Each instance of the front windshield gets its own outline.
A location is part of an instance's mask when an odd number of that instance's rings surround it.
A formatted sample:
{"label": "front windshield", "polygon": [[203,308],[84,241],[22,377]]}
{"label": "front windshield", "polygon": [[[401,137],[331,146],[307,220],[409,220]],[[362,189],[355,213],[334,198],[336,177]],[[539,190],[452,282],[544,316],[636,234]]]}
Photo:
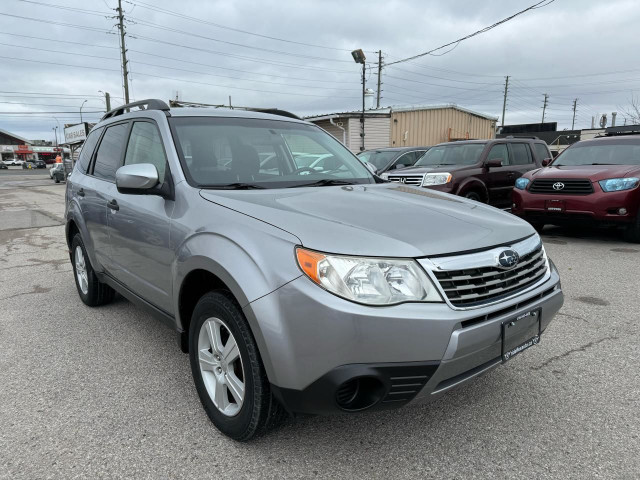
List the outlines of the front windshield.
{"label": "front windshield", "polygon": [[429,166],[452,165],[473,165],[478,163],[482,152],[486,143],[468,143],[466,144],[453,144],[436,146],[431,148],[416,162],[415,166]]}
{"label": "front windshield", "polygon": [[367,151],[367,152],[358,153],[358,157],[363,161],[373,164],[379,171],[388,165],[398,153],[397,151]]}
{"label": "front windshield", "polygon": [[170,117],[170,122],[184,169],[191,183],[203,188],[275,188],[296,187],[317,184],[322,185],[375,183],[373,176],[365,166],[347,149],[333,137],[316,126],[287,121],[240,118],[205,117]]}
{"label": "front windshield", "polygon": [[582,144],[577,144],[565,150],[552,164],[556,166],[600,165],[612,165],[616,164],[629,165],[640,165],[640,144],[637,140],[633,142],[621,139],[619,142],[607,141],[600,143],[594,143],[586,142]]}

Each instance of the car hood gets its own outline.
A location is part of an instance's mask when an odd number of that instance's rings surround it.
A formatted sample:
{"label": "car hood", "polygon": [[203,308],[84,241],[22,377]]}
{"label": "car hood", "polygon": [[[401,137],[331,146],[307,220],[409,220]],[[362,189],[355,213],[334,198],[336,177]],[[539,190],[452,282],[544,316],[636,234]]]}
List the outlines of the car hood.
{"label": "car hood", "polygon": [[606,179],[624,177],[632,175],[640,175],[640,167],[632,165],[594,165],[572,166],[553,166],[541,168],[530,173],[532,179],[588,179],[594,182]]}
{"label": "car hood", "polygon": [[388,174],[393,175],[411,175],[428,173],[433,172],[454,172],[461,169],[470,167],[468,165],[443,165],[441,166],[414,166],[401,169],[387,171]]}
{"label": "car hood", "polygon": [[326,252],[356,255],[406,257],[417,257],[467,251],[509,243],[536,233],[529,224],[508,213],[482,204],[432,190],[394,184],[315,187],[245,191],[201,190],[201,196],[207,200],[263,221],[297,236],[304,247]]}

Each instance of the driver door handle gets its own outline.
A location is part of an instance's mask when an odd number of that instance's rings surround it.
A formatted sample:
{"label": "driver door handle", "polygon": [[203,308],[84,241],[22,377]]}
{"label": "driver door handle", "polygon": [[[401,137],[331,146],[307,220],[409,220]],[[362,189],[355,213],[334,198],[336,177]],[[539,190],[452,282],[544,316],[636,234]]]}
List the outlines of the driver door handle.
{"label": "driver door handle", "polygon": [[112,210],[116,210],[115,211],[119,210],[119,206],[116,200],[114,199],[113,199],[109,202],[107,202],[107,206]]}

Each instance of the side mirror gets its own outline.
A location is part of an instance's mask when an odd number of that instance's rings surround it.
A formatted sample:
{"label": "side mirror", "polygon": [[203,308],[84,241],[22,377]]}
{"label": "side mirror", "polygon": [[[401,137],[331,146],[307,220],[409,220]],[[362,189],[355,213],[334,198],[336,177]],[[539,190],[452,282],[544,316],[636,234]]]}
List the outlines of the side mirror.
{"label": "side mirror", "polygon": [[502,165],[502,159],[496,158],[488,160],[484,164],[486,168],[492,168],[501,167]]}
{"label": "side mirror", "polygon": [[116,172],[116,185],[119,192],[127,194],[141,194],[150,193],[148,191],[158,185],[158,173],[156,167],[152,164],[140,164],[126,165],[119,168]]}
{"label": "side mirror", "polygon": [[406,167],[407,166],[401,163],[397,163],[399,164],[396,164],[394,168],[397,169],[401,169]]}
{"label": "side mirror", "polygon": [[542,166],[545,167],[549,165],[551,163],[552,159],[553,158],[544,158],[546,159],[542,160]]}

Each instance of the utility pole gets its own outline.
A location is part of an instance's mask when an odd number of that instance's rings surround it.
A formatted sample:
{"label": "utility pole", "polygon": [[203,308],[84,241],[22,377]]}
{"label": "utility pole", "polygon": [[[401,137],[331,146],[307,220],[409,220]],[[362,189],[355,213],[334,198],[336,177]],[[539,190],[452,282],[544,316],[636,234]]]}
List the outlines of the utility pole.
{"label": "utility pole", "polygon": [[382,54],[381,49],[378,53],[378,62],[377,83],[377,97],[376,108],[380,108],[381,88],[381,82],[382,60]]}
{"label": "utility pole", "polygon": [[542,122],[540,123],[544,123],[545,115],[546,108],[548,104],[548,94],[545,93],[544,96],[543,108],[542,115]]}
{"label": "utility pole", "polygon": [[111,110],[110,95],[107,91],[103,94],[105,95],[106,111],[108,112]]}
{"label": "utility pole", "polygon": [[506,111],[507,97],[508,90],[509,76],[506,76],[504,92],[503,106],[502,113],[501,122],[501,126],[504,126],[505,112]]}
{"label": "utility pole", "polygon": [[[574,129],[576,112],[578,98],[575,98],[573,104],[573,113],[572,126],[572,130]],[[593,119],[592,121],[592,129],[593,127]]]}
{"label": "utility pole", "polygon": [[365,97],[366,75],[366,64],[363,59],[362,66],[362,101],[361,124],[361,145],[360,150],[363,151],[365,150]]}
{"label": "utility pole", "polygon": [[122,62],[122,67],[124,87],[125,104],[129,103],[128,72],[128,64],[126,56],[125,36],[124,17],[124,13],[121,4],[122,0],[118,0],[118,8],[116,9],[118,13],[118,18],[119,22],[118,26],[120,33],[121,52]]}

